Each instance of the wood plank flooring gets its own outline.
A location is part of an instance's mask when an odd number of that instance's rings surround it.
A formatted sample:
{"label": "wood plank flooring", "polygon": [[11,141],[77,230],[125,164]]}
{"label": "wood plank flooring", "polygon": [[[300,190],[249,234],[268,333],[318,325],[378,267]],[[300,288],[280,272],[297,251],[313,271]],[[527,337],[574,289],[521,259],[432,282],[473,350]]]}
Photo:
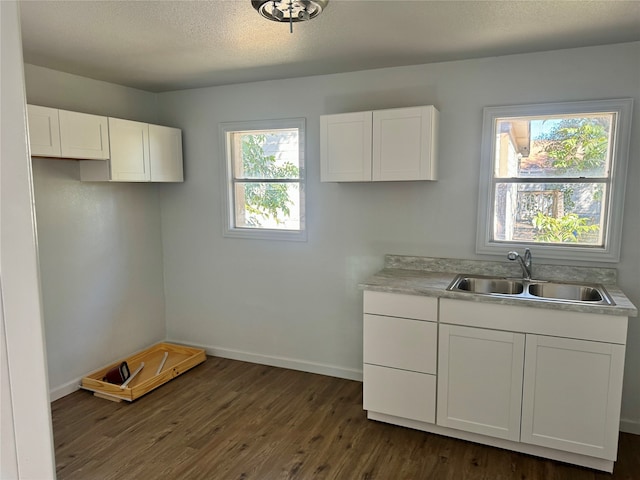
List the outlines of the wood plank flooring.
{"label": "wood plank flooring", "polygon": [[223,480],[318,479],[435,480],[489,480],[512,479],[577,480],[640,479],[640,436],[621,434],[619,458],[613,475],[431,434],[367,420],[362,407],[362,385],[358,382],[208,356],[207,362],[132,403],[116,403],[94,397],[90,392],[78,391],[53,403],[52,411],[58,480],[194,479]]}

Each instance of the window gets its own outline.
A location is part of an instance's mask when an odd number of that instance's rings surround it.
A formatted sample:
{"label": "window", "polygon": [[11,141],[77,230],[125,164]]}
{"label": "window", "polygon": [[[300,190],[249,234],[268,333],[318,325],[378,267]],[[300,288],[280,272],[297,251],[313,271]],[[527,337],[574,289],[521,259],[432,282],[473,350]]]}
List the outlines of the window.
{"label": "window", "polygon": [[225,222],[225,236],[306,241],[304,202],[304,157],[305,119],[289,119],[230,123],[220,124],[221,142],[224,147],[226,203]]}
{"label": "window", "polygon": [[632,99],[595,101],[485,108],[484,115],[477,240],[477,253],[505,254],[508,250],[528,246],[538,257],[615,262],[619,260],[625,182],[630,133]]}

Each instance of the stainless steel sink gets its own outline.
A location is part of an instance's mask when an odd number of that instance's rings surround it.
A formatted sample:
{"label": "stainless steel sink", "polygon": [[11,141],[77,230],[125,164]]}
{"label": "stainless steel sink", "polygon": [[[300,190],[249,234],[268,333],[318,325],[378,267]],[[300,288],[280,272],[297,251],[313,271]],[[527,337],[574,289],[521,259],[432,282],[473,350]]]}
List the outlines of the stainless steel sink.
{"label": "stainless steel sink", "polygon": [[571,301],[590,302],[602,302],[605,297],[605,292],[602,287],[571,284],[551,283],[532,283],[528,287],[529,294],[539,297]]}
{"label": "stainless steel sink", "polygon": [[510,295],[519,294],[524,291],[524,284],[520,281],[510,279],[474,276],[459,276],[458,281],[453,284],[451,290],[457,290],[475,293],[490,294],[505,294]]}
{"label": "stainless steel sink", "polygon": [[512,298],[517,298],[530,300],[572,303],[582,303],[615,305],[602,285],[559,283],[537,280],[531,280],[474,275],[467,275],[461,274],[456,276],[446,290],[493,296],[508,296]]}

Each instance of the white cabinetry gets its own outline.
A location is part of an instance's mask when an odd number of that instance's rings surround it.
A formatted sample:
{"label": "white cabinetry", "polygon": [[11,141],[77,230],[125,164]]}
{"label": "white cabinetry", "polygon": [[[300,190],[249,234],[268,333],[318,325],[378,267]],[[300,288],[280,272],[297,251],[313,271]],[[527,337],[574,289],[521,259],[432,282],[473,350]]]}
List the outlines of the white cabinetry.
{"label": "white cabinetry", "polygon": [[152,182],[180,182],[184,180],[183,171],[182,138],[182,134],[180,129],[150,124],[149,127],[149,142],[150,176]]}
{"label": "white cabinetry", "polygon": [[180,129],[127,120],[32,105],[28,105],[28,114],[30,149],[32,156],[72,159],[80,159],[80,180],[85,181],[150,182],[184,182],[183,169],[182,134]]}
{"label": "white cabinetry", "polygon": [[60,139],[61,149],[61,156],[65,158],[72,158],[105,160],[110,157],[109,144],[109,134],[107,117],[82,113],[63,110],[59,110]]}
{"label": "white cabinetry", "polygon": [[369,418],[611,472],[616,459],[628,318],[624,316],[449,299],[364,291],[364,360],[363,377],[364,407]]}
{"label": "white cabinetry", "polygon": [[181,131],[177,129],[128,120],[118,119],[109,117],[109,124],[111,156],[109,162],[102,162],[84,161],[80,162],[80,176],[82,181],[150,182],[183,182],[183,165]]}
{"label": "white cabinetry", "polygon": [[437,298],[391,294],[379,292],[365,292],[364,301],[364,338],[363,405],[366,410],[428,423],[435,423],[436,379],[437,339]]}
{"label": "white cabinetry", "polygon": [[60,136],[58,110],[46,107],[31,105],[27,105],[29,131],[30,151],[32,156],[60,157],[61,153],[60,142]]}
{"label": "white cabinetry", "polygon": [[525,335],[516,333],[465,327],[454,325],[440,325],[439,341],[438,402],[438,425],[454,428],[485,435],[517,441],[520,439],[520,427],[523,363],[524,359]]}
{"label": "white cabinetry", "polygon": [[31,156],[56,157],[74,159],[94,159],[103,160],[109,158],[109,135],[106,117],[32,105],[28,105],[28,116]]}
{"label": "white cabinetry", "polygon": [[533,335],[527,335],[525,360],[521,441],[533,444],[612,460],[616,458],[625,350],[624,345]]}
{"label": "white cabinetry", "polygon": [[110,181],[129,181],[138,182],[150,180],[149,139],[149,125],[145,123],[119,119],[109,118],[110,142],[112,154],[110,160]]}
{"label": "white cabinetry", "polygon": [[438,111],[432,106],[414,107],[321,116],[321,182],[332,182],[392,181],[437,180],[436,161],[437,149]]}
{"label": "white cabinetry", "polygon": [[328,182],[371,181],[372,177],[372,112],[358,112],[345,114],[325,115],[320,117],[321,127],[321,182]]}
{"label": "white cabinetry", "polygon": [[[438,425],[548,448],[597,458],[613,462],[616,458],[621,400],[627,321],[626,317],[555,310],[547,310],[440,299],[440,350],[438,376]],[[495,426],[505,426],[505,435]],[[522,428],[519,436],[515,432],[516,428]],[[519,390],[522,394],[521,413]],[[494,339],[492,344],[484,339]]]}

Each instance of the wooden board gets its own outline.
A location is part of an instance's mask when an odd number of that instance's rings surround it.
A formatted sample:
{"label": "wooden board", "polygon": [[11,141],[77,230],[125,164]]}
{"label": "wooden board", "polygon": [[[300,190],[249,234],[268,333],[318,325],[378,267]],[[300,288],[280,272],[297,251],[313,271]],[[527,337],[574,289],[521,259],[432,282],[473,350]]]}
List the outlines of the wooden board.
{"label": "wooden board", "polygon": [[[122,360],[104,367],[83,378],[81,384],[81,388],[92,391],[98,396],[116,401],[123,400],[132,401],[160,386],[206,360],[205,350],[162,342]],[[126,361],[132,374],[144,361],[144,367],[134,379],[123,389],[119,385],[106,382],[102,380],[107,372],[115,366],[119,365],[122,361]],[[169,352],[161,372],[156,374],[158,368],[164,357],[165,352]]]}

